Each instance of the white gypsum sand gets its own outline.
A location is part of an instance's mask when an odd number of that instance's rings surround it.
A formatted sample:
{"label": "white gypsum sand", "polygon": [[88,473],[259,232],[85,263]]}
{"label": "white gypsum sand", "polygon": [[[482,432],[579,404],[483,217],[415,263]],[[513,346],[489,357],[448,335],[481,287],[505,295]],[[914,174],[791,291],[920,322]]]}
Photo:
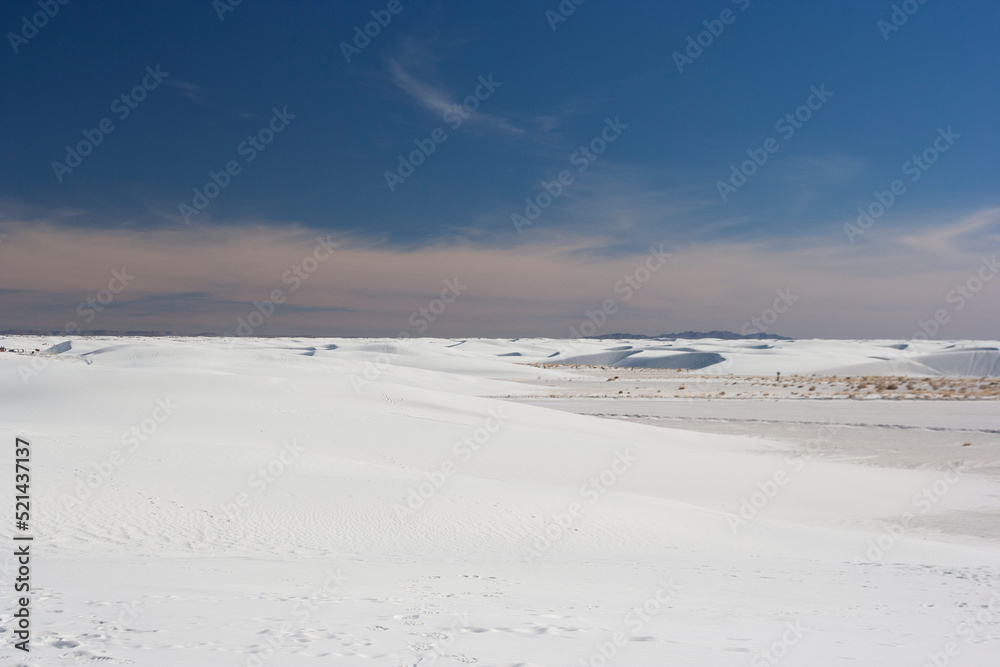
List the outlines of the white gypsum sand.
{"label": "white gypsum sand", "polygon": [[[991,665],[1000,650],[1000,435],[1000,411],[993,383],[1000,371],[996,341],[642,341],[488,340],[263,339],[78,337],[49,355],[0,354],[2,438],[9,448],[17,435],[32,442],[32,654],[4,650],[25,664],[253,665],[774,665],[922,665],[941,654],[955,665]],[[6,347],[48,350],[62,338],[14,337]],[[877,392],[844,377],[898,378]],[[976,388],[962,393],[919,383],[930,378]],[[13,592],[5,587],[3,627],[10,627]],[[9,549],[2,562],[8,573],[16,566]],[[13,481],[12,456],[2,464]]]}

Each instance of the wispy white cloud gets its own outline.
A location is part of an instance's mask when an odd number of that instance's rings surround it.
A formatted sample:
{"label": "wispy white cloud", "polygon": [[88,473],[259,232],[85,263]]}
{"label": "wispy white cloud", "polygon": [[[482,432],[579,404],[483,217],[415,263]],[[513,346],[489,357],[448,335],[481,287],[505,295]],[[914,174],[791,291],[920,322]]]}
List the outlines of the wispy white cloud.
{"label": "wispy white cloud", "polygon": [[204,89],[200,86],[192,82],[182,80],[168,79],[163,82],[166,86],[175,88],[185,97],[200,104],[204,104]]}
{"label": "wispy white cloud", "polygon": [[967,253],[963,249],[975,244],[975,238],[984,236],[986,232],[992,230],[991,238],[995,241],[997,232],[1000,232],[1000,207],[981,210],[954,222],[943,221],[914,233],[903,234],[898,238],[899,242],[911,248],[950,259],[961,257]]}
{"label": "wispy white cloud", "polygon": [[[388,59],[389,72],[395,85],[410,96],[417,104],[428,110],[442,115],[457,106],[481,84],[476,80],[467,83],[468,89],[465,95],[456,96],[448,87],[437,79],[436,59],[427,47],[415,41],[408,41],[400,53]],[[525,135],[528,131],[502,116],[479,108],[463,121],[463,126],[470,128],[511,137],[520,137]],[[489,100],[480,102],[482,107],[490,104]],[[483,73],[484,78],[492,73]]]}

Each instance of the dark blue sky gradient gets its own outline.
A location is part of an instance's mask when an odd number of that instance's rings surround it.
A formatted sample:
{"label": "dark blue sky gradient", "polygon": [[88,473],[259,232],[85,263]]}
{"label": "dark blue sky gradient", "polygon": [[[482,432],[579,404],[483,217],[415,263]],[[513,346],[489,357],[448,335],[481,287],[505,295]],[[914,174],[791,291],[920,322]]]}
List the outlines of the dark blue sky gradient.
{"label": "dark blue sky gradient", "polygon": [[[357,230],[399,243],[423,242],[470,228],[488,236],[510,234],[509,214],[567,164],[573,149],[595,136],[606,116],[620,117],[630,128],[579,183],[596,188],[616,175],[654,194],[698,203],[686,216],[654,215],[650,223],[688,235],[721,220],[740,218],[723,233],[747,237],[815,233],[851,211],[898,175],[901,162],[933,141],[936,128],[952,126],[963,140],[893,212],[997,205],[997,125],[1000,5],[990,2],[929,2],[885,42],[876,23],[892,14],[890,4],[871,2],[806,3],[753,1],[744,12],[734,3],[586,2],[553,32],[544,15],[545,3],[403,3],[403,11],[349,64],[338,46],[384,2],[243,2],[220,21],[211,2],[91,3],[77,0],[67,5],[16,54],[9,47],[0,81],[7,94],[2,128],[5,151],[1,197],[23,204],[80,210],[74,222],[99,226],[169,224],[168,217],[236,153],[236,145],[265,125],[274,106],[298,117],[199,217],[221,223],[251,218],[298,222],[324,230]],[[435,128],[449,126],[395,83],[389,63],[394,60],[419,80],[460,100],[475,89],[477,76],[492,74],[502,85],[480,109],[525,131],[514,137],[469,124],[455,131],[408,181],[390,193],[382,174]],[[825,84],[835,95],[729,202],[720,201],[715,183],[774,132],[775,121],[805,101],[811,86]],[[60,184],[50,163],[108,115],[117,128]],[[680,74],[670,55],[726,8],[737,18]],[[114,119],[109,102],[141,81],[147,64],[171,74],[125,121]],[[8,1],[0,14],[0,26],[13,30],[36,3]]]}
{"label": "dark blue sky gradient", "polygon": [[[650,251],[662,247],[674,257],[606,329],[642,333],[739,328],[773,301],[776,290],[793,290],[803,298],[775,327],[787,336],[908,337],[949,302],[948,294],[988,264],[1000,241],[999,4],[993,0],[616,2],[587,0],[554,27],[549,21],[560,1],[458,2],[399,0],[401,9],[349,63],[341,50],[390,0],[320,2],[244,0],[220,19],[217,7],[232,0],[155,0],[147,2],[40,1],[59,11],[14,51],[10,36],[40,10],[39,0],[11,0],[0,5],[0,84],[5,99],[0,111],[0,315],[8,327],[63,327],[79,304],[107,283],[110,271],[128,266],[139,276],[92,327],[225,332],[276,286],[282,273],[308,253],[320,233],[340,240],[343,250],[259,330],[264,334],[395,334],[452,279],[467,281],[469,288],[428,335],[568,335]],[[955,309],[941,335],[991,338],[1000,324],[993,296],[979,296],[969,308]],[[60,181],[52,167],[107,118],[115,127]],[[865,233],[851,234],[860,206],[871,209],[898,178],[905,189]],[[112,104],[145,80],[152,90],[123,120]],[[385,180],[420,144],[435,149],[404,179]],[[927,148],[936,161],[911,182],[903,165]],[[479,107],[457,126],[447,110],[469,98]],[[675,54],[689,50],[689,37],[705,44],[679,72]],[[252,152],[244,142],[262,131],[269,144]],[[791,134],[782,118],[796,113],[808,116]],[[153,88],[147,67],[170,73]],[[585,159],[579,151],[588,144],[605,150]],[[572,182],[558,190],[552,184],[564,171]],[[753,174],[730,178],[734,164]]]}

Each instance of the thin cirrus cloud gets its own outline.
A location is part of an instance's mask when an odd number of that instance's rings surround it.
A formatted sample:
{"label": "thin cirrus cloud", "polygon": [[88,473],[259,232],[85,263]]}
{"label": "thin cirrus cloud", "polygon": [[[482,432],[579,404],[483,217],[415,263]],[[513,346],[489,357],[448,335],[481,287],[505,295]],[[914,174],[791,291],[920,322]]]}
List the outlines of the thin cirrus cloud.
{"label": "thin cirrus cloud", "polygon": [[[59,328],[74,319],[77,306],[107,286],[114,270],[125,270],[136,277],[85,329],[233,332],[238,321],[278,289],[286,300],[256,333],[263,335],[395,335],[402,333],[444,336],[566,336],[611,299],[616,311],[599,332],[659,333],[692,329],[738,328],[773,303],[776,290],[791,290],[797,301],[774,327],[777,333],[802,337],[909,337],[919,321],[946,305],[945,293],[978,269],[983,253],[956,248],[946,257],[930,258],[915,238],[932,239],[941,226],[893,236],[890,243],[864,246],[831,243],[824,237],[748,242],[697,240],[662,245],[672,256],[628,297],[622,281],[646,264],[648,249],[630,249],[609,255],[606,238],[586,235],[532,238],[504,248],[463,239],[414,247],[392,246],[360,235],[340,234],[332,238],[341,245],[295,290],[286,273],[311,254],[322,231],[250,220],[233,226],[151,230],[74,228],[37,220],[0,224],[3,290],[0,297],[5,328]],[[985,297],[955,315],[944,336],[970,336],[999,322]],[[447,281],[459,281],[461,296],[423,330],[414,330],[413,314],[439,296]],[[988,233],[999,212],[994,209],[971,213],[944,227],[958,234]]]}
{"label": "thin cirrus cloud", "polygon": [[205,92],[202,87],[192,82],[173,79],[168,79],[163,82],[166,86],[177,89],[183,96],[199,104],[203,104]]}
{"label": "thin cirrus cloud", "polygon": [[968,253],[961,248],[982,247],[981,241],[987,239],[991,242],[985,247],[997,247],[997,241],[1000,237],[1000,207],[982,210],[956,221],[923,229],[915,233],[903,234],[898,241],[914,249],[947,258],[959,260]]}
{"label": "thin cirrus cloud", "polygon": [[[428,110],[442,115],[459,105],[467,96],[454,96],[443,83],[431,80],[437,75],[434,65],[436,58],[424,47],[412,41],[396,56],[388,58],[387,63],[393,84],[405,93],[419,105]],[[507,137],[523,137],[528,131],[499,115],[478,108],[475,113],[463,119],[463,126]],[[472,95],[479,82],[475,80],[467,94]]]}

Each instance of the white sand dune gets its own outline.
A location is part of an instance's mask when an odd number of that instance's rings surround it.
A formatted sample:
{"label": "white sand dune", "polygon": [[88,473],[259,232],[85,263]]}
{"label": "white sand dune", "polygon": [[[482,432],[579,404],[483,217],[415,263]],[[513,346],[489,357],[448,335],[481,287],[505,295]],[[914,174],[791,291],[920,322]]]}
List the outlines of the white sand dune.
{"label": "white sand dune", "polygon": [[[883,369],[884,374],[999,374],[997,344],[986,342],[800,341],[602,341],[504,340],[188,339],[42,338],[13,339],[8,346],[51,351],[37,358],[0,353],[3,439],[25,436],[33,443],[34,647],[29,664],[108,663],[230,665],[541,665],[768,664],[780,652],[782,664],[922,664],[953,641],[959,652],[954,664],[987,665],[1000,648],[1000,538],[991,527],[1000,517],[1000,479],[940,463],[920,469],[837,460],[820,448],[803,453],[779,441],[628,423],[545,406],[539,377],[554,385],[574,377],[572,363],[727,374],[843,373],[852,368]],[[942,400],[888,416],[897,426],[961,430],[963,402]],[[974,414],[977,429],[1000,429],[1000,411],[992,400]],[[646,411],[672,417],[689,403],[664,399]],[[753,404],[745,401],[732,415],[753,418]],[[864,419],[880,424],[876,408],[866,403]],[[905,448],[907,428],[889,435]],[[976,621],[975,612],[992,609],[990,619]],[[792,411],[781,420],[807,423]]]}
{"label": "white sand dune", "polygon": [[820,341],[816,340],[772,341],[677,340],[671,341],[578,341],[570,353],[560,349],[560,354],[543,360],[548,363],[591,364],[638,368],[678,368],[730,374],[761,375],[801,373],[852,375],[957,375],[983,377],[1000,375],[1000,347],[996,342],[987,343],[971,341]]}

